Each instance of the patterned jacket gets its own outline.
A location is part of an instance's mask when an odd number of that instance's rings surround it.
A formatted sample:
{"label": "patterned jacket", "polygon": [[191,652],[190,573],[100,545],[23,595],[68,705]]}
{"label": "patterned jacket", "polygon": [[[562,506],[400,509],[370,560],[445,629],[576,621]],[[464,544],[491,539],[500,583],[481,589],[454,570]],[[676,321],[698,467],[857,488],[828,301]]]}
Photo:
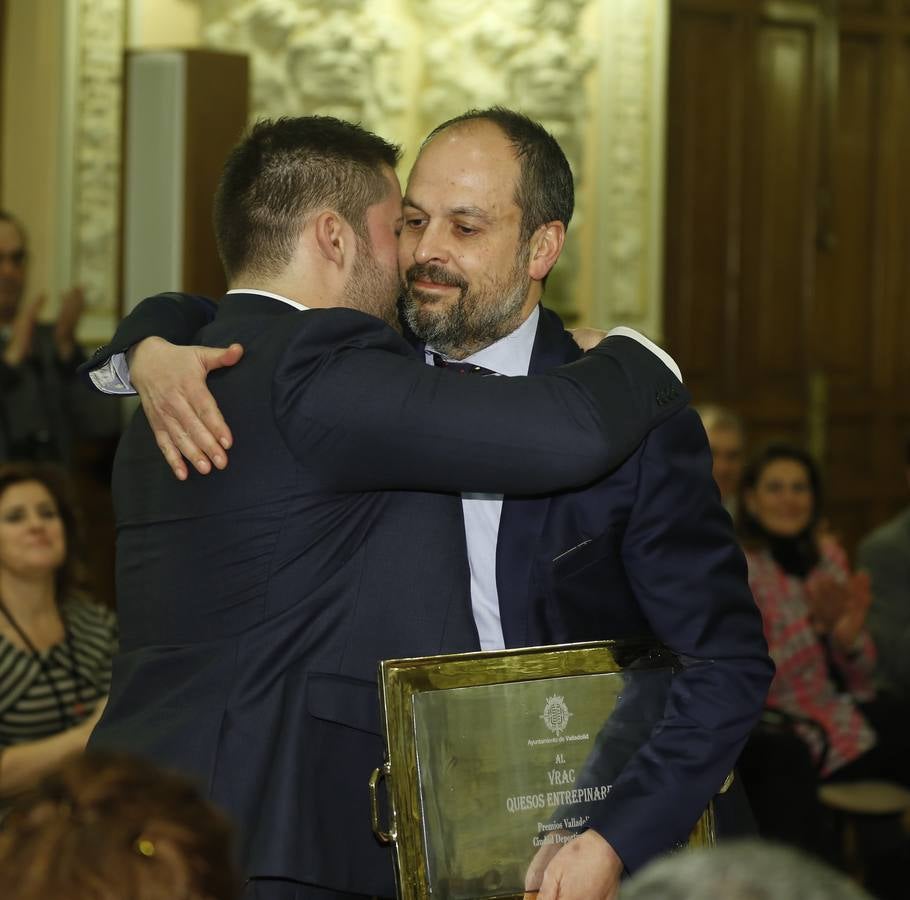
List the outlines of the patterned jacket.
{"label": "patterned jacket", "polygon": [[[746,551],[750,585],[763,618],[765,635],[777,670],[767,700],[767,706],[793,715],[812,719],[821,724],[828,738],[829,750],[822,773],[825,777],[860,756],[876,743],[876,735],[856,705],[874,698],[875,647],[867,631],[862,631],[852,652],[847,655],[830,643],[827,655],[823,642],[829,639],[817,636],[809,619],[807,584],[824,573],[845,581],[849,573],[845,554],[837,546],[824,547],[822,560],[804,581],[783,571],[767,550]],[[817,761],[821,757],[822,745],[819,735],[811,728],[798,729]],[[841,693],[829,674],[828,655],[832,664],[839,673],[848,693]]]}

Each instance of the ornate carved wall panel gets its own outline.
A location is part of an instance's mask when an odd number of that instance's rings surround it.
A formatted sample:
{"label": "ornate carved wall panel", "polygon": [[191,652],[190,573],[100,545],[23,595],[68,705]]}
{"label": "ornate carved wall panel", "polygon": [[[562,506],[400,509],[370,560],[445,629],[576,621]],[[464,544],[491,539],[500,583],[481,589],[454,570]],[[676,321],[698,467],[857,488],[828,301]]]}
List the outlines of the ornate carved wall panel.
{"label": "ornate carved wall panel", "polygon": [[118,277],[120,206],[120,140],[122,79],[125,24],[125,0],[77,0],[77,37],[78,41],[76,111],[73,147],[72,264],[71,281],[85,287],[88,307],[80,332],[90,339],[102,338],[110,333],[111,327],[116,320],[120,302]]}
{"label": "ornate carved wall panel", "polygon": [[592,318],[596,321],[624,321],[658,337],[662,334],[661,307],[663,203],[663,125],[665,113],[663,91],[666,48],[667,11],[664,3],[635,0],[617,0],[603,5],[600,76],[600,165],[597,170],[598,201],[594,229],[596,245],[595,284],[606,286],[604,290],[590,292],[593,300]]}
{"label": "ornate carved wall panel", "polygon": [[[356,120],[404,145],[406,173],[423,136],[440,122],[469,108],[500,103],[518,108],[544,123],[558,137],[576,173],[578,206],[565,253],[548,286],[548,301],[570,316],[609,324],[617,315],[660,332],[656,291],[659,231],[652,221],[654,203],[662,194],[650,181],[659,173],[661,108],[653,80],[665,53],[654,30],[667,0],[499,0],[495,5],[483,0],[202,0],[203,41],[210,46],[247,52],[252,59],[253,117],[321,113]],[[603,106],[604,77],[597,78],[599,64],[622,78],[609,105]],[[609,252],[612,264],[605,268],[597,262]],[[598,223],[612,221],[609,233]]]}
{"label": "ornate carved wall panel", "polygon": [[575,173],[578,203],[567,246],[547,288],[547,302],[571,319],[579,317],[585,309],[579,297],[581,273],[590,260],[582,260],[580,235],[584,234],[587,208],[584,172],[584,137],[593,117],[585,79],[596,61],[593,35],[582,27],[588,0],[570,0],[557,4],[539,0],[509,0],[495,4],[473,0],[473,13],[467,15],[461,0],[411,0],[413,13],[422,12],[424,75],[418,100],[421,136],[441,122],[470,108],[501,104],[519,109],[543,123],[560,142]]}
{"label": "ornate carved wall panel", "polygon": [[[195,0],[200,7],[202,45],[246,52],[252,61],[252,117],[321,113],[355,120],[405,145],[403,173],[407,173],[421,139],[435,124],[470,107],[504,103],[541,120],[560,140],[577,176],[577,207],[565,253],[548,286],[548,301],[572,318],[606,326],[622,319],[660,335],[659,311],[664,32],[666,0],[469,0]],[[92,314],[102,335],[118,304],[116,283],[121,65],[127,0],[71,0],[79,8],[77,120],[75,138],[73,277],[87,285]]]}
{"label": "ornate carved wall panel", "polygon": [[401,124],[398,120],[408,99],[397,62],[406,51],[406,41],[393,10],[388,4],[355,0],[328,2],[317,0],[251,0],[237,3],[203,1],[203,42],[209,46],[245,52],[250,55],[252,70],[252,118],[314,114],[331,115],[359,122],[378,132],[400,140]]}

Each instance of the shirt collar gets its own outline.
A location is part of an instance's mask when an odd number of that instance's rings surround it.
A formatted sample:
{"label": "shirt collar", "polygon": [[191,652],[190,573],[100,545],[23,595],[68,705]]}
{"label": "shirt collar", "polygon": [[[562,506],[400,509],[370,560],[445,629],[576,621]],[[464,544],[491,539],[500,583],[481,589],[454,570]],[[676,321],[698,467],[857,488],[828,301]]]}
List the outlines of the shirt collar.
{"label": "shirt collar", "polygon": [[233,289],[228,291],[226,295],[237,294],[252,294],[267,297],[287,304],[299,310],[307,310],[309,308],[295,301],[280,295],[268,291],[253,289]]}
{"label": "shirt collar", "polygon": [[[474,364],[506,376],[518,376],[527,375],[529,370],[531,355],[536,335],[539,316],[539,306],[535,306],[531,313],[521,325],[509,334],[465,358],[462,362]],[[434,350],[431,346],[427,345],[427,352]]]}

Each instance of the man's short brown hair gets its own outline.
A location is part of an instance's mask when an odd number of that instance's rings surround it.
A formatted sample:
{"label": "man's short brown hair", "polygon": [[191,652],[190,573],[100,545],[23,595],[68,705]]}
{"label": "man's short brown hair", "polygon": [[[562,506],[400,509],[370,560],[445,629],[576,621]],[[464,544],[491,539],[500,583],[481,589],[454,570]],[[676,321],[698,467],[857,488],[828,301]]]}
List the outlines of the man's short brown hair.
{"label": "man's short brown hair", "polygon": [[228,281],[243,273],[266,277],[278,274],[290,261],[299,231],[308,216],[326,208],[333,209],[346,219],[361,239],[366,239],[366,209],[386,197],[388,186],[383,167],[395,168],[401,149],[357,125],[331,117],[315,116],[259,121],[228,156],[214,202],[214,224],[218,249]]}

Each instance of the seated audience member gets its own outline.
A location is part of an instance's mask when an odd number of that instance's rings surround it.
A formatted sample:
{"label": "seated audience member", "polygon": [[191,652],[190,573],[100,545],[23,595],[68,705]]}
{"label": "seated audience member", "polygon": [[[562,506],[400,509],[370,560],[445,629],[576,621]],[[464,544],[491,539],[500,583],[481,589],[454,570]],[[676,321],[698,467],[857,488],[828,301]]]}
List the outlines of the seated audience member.
{"label": "seated audience member", "polygon": [[[744,470],[738,526],[749,567],[749,582],[762,615],[768,645],[777,668],[766,705],[787,715],[816,721],[822,729],[796,727],[826,778],[878,776],[907,781],[906,762],[896,759],[890,739],[896,737],[885,713],[877,707],[874,683],[876,650],[864,623],[871,601],[868,574],[850,572],[844,552],[834,540],[819,540],[817,529],[821,508],[821,484],[817,466],[806,451],[784,444],[772,444],[763,449]],[[882,724],[887,733],[881,737],[875,731]],[[828,744],[826,757],[821,759],[824,744]]]}
{"label": "seated audience member", "polygon": [[772,843],[750,840],[734,842],[718,848],[686,851],[656,860],[631,879],[621,892],[621,900],[871,900],[871,896],[846,877],[820,862],[791,848]]}
{"label": "seated audience member", "polygon": [[[876,644],[878,655],[878,672],[880,684],[903,702],[910,700],[910,506],[875,530],[864,539],[858,549],[858,565],[867,570],[871,576],[872,604],[869,612],[868,625]],[[910,442],[907,443],[906,475],[910,484]]]}
{"label": "seated audience member", "polygon": [[731,516],[735,516],[739,486],[744,460],[744,428],[742,420],[736,413],[724,407],[713,404],[704,404],[694,407],[700,416],[708,438],[713,460],[713,476],[721,495],[721,501]]}
{"label": "seated audience member", "polygon": [[241,885],[231,857],[231,830],[225,818],[206,802],[191,782],[139,760],[119,755],[90,753],[72,759],[17,802],[0,827],[0,880],[5,900],[46,900],[52,898],[79,900],[236,900]]}
{"label": "seated audience member", "polygon": [[[797,843],[814,852],[825,854],[823,820],[816,796],[817,778],[828,781],[887,779],[910,783],[910,744],[902,711],[876,697],[874,686],[875,648],[864,623],[871,600],[868,574],[850,572],[844,552],[836,541],[818,536],[822,489],[817,465],[804,450],[786,444],[770,444],[758,453],[744,469],[738,523],[749,569],[749,582],[763,618],[765,633],[776,668],[766,707],[792,723],[792,731],[759,727],[749,741],[738,764],[762,834]],[[903,852],[899,835],[893,834],[894,846],[874,848],[876,852]],[[876,862],[879,871],[892,871],[893,858]],[[885,896],[898,896],[890,883],[881,886]],[[807,764],[806,750],[814,766]]]}
{"label": "seated audience member", "polygon": [[[88,404],[107,422],[106,411],[100,408],[77,376],[76,369],[85,358],[76,341],[75,333],[84,305],[83,292],[74,287],[63,295],[57,319],[52,325],[38,322],[46,298],[42,295],[25,301],[24,296],[28,263],[28,252],[24,228],[15,217],[0,209],[0,460],[37,460],[70,463],[76,411],[85,412]],[[90,424],[91,416],[79,416]]]}
{"label": "seated audience member", "polygon": [[116,619],[110,610],[92,602],[78,590],[78,552],[76,516],[59,472],[34,464],[0,464],[0,798],[28,787],[72,753],[82,750],[101,712],[109,686],[111,660],[117,644]]}
{"label": "seated audience member", "polygon": [[74,472],[82,504],[92,511],[98,533],[104,536],[87,547],[86,565],[93,571],[93,580],[101,598],[113,600],[113,554],[114,530],[110,496],[111,466],[121,425],[120,403],[106,403],[78,376],[77,369],[85,357],[75,335],[86,302],[80,287],[73,287],[63,293],[53,322],[39,321],[48,305],[46,296],[25,293],[30,257],[27,236],[19,220],[0,209],[0,463],[14,461],[53,462]]}

